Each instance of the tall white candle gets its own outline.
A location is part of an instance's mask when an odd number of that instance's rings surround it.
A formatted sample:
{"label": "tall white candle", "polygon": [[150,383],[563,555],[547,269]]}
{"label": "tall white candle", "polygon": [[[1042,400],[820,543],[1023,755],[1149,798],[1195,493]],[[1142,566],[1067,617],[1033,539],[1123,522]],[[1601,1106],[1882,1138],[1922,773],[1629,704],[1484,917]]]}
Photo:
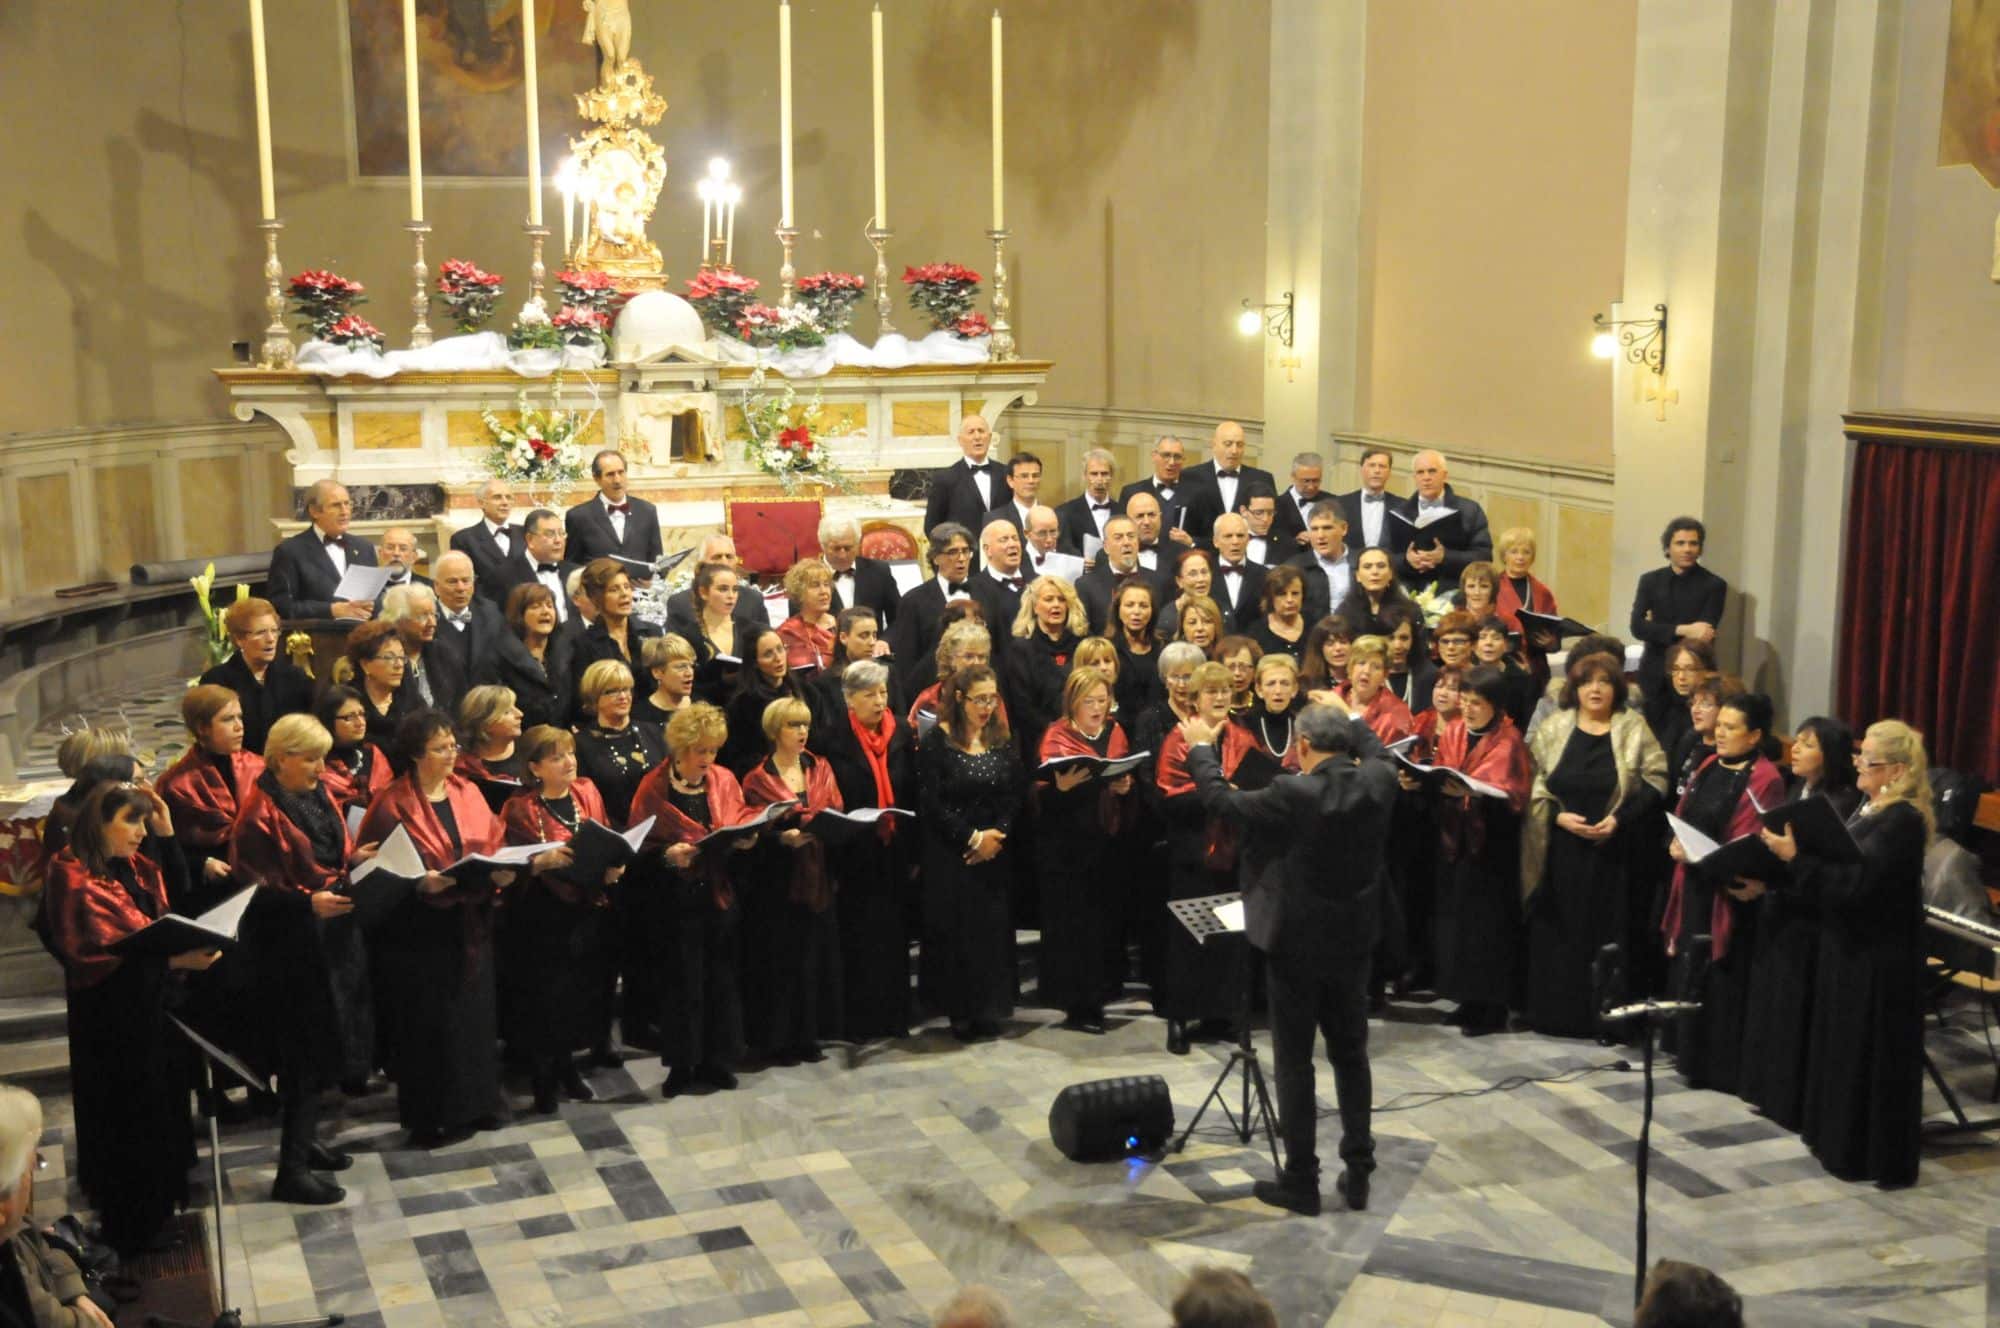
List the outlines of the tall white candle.
{"label": "tall white candle", "polygon": [[268,76],[262,0],[250,0],[250,18],[260,190],[260,204],[263,219],[274,220],[276,215],[269,106]]}
{"label": "tall white candle", "polygon": [[[793,118],[792,95],[791,7],[788,0],[782,0],[779,7],[780,63],[781,210],[780,226],[787,227],[793,226]],[[733,207],[730,219],[733,226]]]}
{"label": "tall white candle", "polygon": [[421,130],[418,88],[417,21],[415,0],[403,0],[403,23],[406,94],[406,116],[409,168],[410,212],[412,221],[423,221]]}
{"label": "tall white candle", "polygon": [[875,225],[879,228],[887,228],[886,203],[886,139],[885,135],[884,92],[883,19],[881,8],[877,2],[871,16],[872,70],[872,104]]}
{"label": "tall white candle", "polygon": [[526,111],[527,163],[529,198],[528,224],[533,227],[542,225],[542,189],[539,123],[535,0],[523,0],[521,12]]}
{"label": "tall white candle", "polygon": [[991,82],[993,230],[1004,229],[1003,185],[1003,101],[1002,88],[1003,40],[1001,15],[996,7],[991,18]]}
{"label": "tall white candle", "polygon": [[735,187],[730,188],[726,202],[726,228],[724,252],[724,265],[733,265],[733,245],[734,227],[740,193]]}

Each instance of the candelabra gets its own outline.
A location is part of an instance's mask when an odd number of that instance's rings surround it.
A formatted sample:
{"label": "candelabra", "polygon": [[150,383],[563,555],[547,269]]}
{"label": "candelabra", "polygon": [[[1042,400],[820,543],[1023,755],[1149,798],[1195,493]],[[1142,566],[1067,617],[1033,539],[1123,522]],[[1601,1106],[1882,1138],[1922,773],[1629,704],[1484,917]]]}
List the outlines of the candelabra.
{"label": "candelabra", "polygon": [[1011,232],[1003,228],[986,231],[994,246],[991,335],[991,353],[995,361],[1010,361],[1016,358],[1016,348],[1009,317],[1011,301],[1007,291],[1007,275],[1004,258],[1004,246]]}
{"label": "candelabra", "polygon": [[546,274],[543,254],[544,244],[550,232],[548,227],[530,224],[523,228],[531,243],[531,259],[528,300],[539,301],[542,297]]}
{"label": "candelabra", "polygon": [[283,271],[278,254],[278,232],[283,229],[283,222],[273,218],[259,223],[265,235],[266,258],[263,267],[266,288],[265,306],[271,320],[264,332],[264,339],[258,364],[260,368],[283,370],[295,367],[295,349],[283,321],[285,300],[282,289]]}
{"label": "candelabra", "polygon": [[774,231],[782,246],[782,261],[780,271],[780,307],[789,307],[793,304],[796,278],[794,263],[794,248],[799,232],[795,226],[781,225]]}
{"label": "candelabra", "polygon": [[411,349],[429,348],[433,341],[432,331],[426,318],[430,297],[428,286],[428,272],[424,249],[424,237],[432,230],[428,222],[412,221],[406,224],[406,229],[412,234],[414,246],[414,259],[412,267],[413,291],[410,303],[414,321],[410,341]]}
{"label": "candelabra", "polygon": [[886,243],[893,237],[893,230],[870,223],[863,233],[873,248],[876,256],[874,272],[876,310],[878,317],[878,337],[894,332],[888,272],[885,256]]}

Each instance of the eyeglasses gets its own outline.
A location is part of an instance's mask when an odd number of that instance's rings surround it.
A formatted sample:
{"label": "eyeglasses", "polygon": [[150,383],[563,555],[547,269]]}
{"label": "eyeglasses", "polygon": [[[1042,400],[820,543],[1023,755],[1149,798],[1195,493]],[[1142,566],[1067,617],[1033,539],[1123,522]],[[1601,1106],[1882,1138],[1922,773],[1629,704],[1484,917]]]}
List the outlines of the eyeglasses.
{"label": "eyeglasses", "polygon": [[996,694],[992,696],[968,696],[964,698],[964,703],[969,706],[986,708],[997,705],[999,699]]}
{"label": "eyeglasses", "polygon": [[394,655],[385,654],[377,656],[372,662],[401,668],[407,664],[407,657],[400,654]]}
{"label": "eyeglasses", "polygon": [[1856,766],[1861,769],[1872,769],[1901,764],[1899,762],[1884,760],[1871,760],[1858,753],[1853,760]]}
{"label": "eyeglasses", "polygon": [[620,696],[631,696],[634,692],[633,687],[621,687],[607,688],[599,694],[601,698],[606,698]]}
{"label": "eyeglasses", "polygon": [[426,749],[426,754],[431,756],[440,757],[454,755],[459,752],[460,746],[454,739],[442,745],[434,745]]}

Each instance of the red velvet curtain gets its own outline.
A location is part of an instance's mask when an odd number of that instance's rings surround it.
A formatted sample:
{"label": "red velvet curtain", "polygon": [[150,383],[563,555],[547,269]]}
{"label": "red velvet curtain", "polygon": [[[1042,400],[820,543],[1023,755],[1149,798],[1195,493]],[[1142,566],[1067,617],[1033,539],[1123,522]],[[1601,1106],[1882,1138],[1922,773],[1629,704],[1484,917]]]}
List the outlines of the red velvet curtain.
{"label": "red velvet curtain", "polygon": [[1875,719],[1897,717],[1923,731],[1932,764],[1976,771],[1989,781],[2000,782],[2000,447],[1931,447],[1864,441],[1857,444],[1844,547],[1844,582],[1841,607],[1840,714],[1859,731]]}

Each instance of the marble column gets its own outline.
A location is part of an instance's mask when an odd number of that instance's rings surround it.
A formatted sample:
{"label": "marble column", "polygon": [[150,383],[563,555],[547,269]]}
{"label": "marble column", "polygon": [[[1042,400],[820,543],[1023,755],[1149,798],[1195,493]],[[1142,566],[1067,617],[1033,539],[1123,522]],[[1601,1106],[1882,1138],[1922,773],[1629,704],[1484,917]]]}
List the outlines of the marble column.
{"label": "marble column", "polygon": [[1665,397],[1642,367],[1619,364],[1612,409],[1615,471],[1614,622],[1622,623],[1636,576],[1660,564],[1659,534],[1668,519],[1686,511],[1709,525],[1708,564],[1732,583],[1721,661],[1773,696],[1786,724],[1828,707],[1832,698],[1841,520],[1848,464],[1839,417],[1856,392],[1855,366],[1872,334],[1871,293],[1879,260],[1867,237],[1879,229],[1886,111],[1879,80],[1895,73],[1893,0],[1712,0],[1642,0],[1638,29],[1624,298],[1618,317],[1646,317],[1658,302],[1671,311]]}
{"label": "marble column", "polygon": [[1360,330],[1356,319],[1359,280],[1362,129],[1367,0],[1271,0],[1270,69],[1265,290],[1251,294],[1252,301],[1275,301],[1289,289],[1296,303],[1293,347],[1264,338],[1264,465],[1283,480],[1291,454],[1313,448],[1332,456],[1332,432],[1354,427]]}

